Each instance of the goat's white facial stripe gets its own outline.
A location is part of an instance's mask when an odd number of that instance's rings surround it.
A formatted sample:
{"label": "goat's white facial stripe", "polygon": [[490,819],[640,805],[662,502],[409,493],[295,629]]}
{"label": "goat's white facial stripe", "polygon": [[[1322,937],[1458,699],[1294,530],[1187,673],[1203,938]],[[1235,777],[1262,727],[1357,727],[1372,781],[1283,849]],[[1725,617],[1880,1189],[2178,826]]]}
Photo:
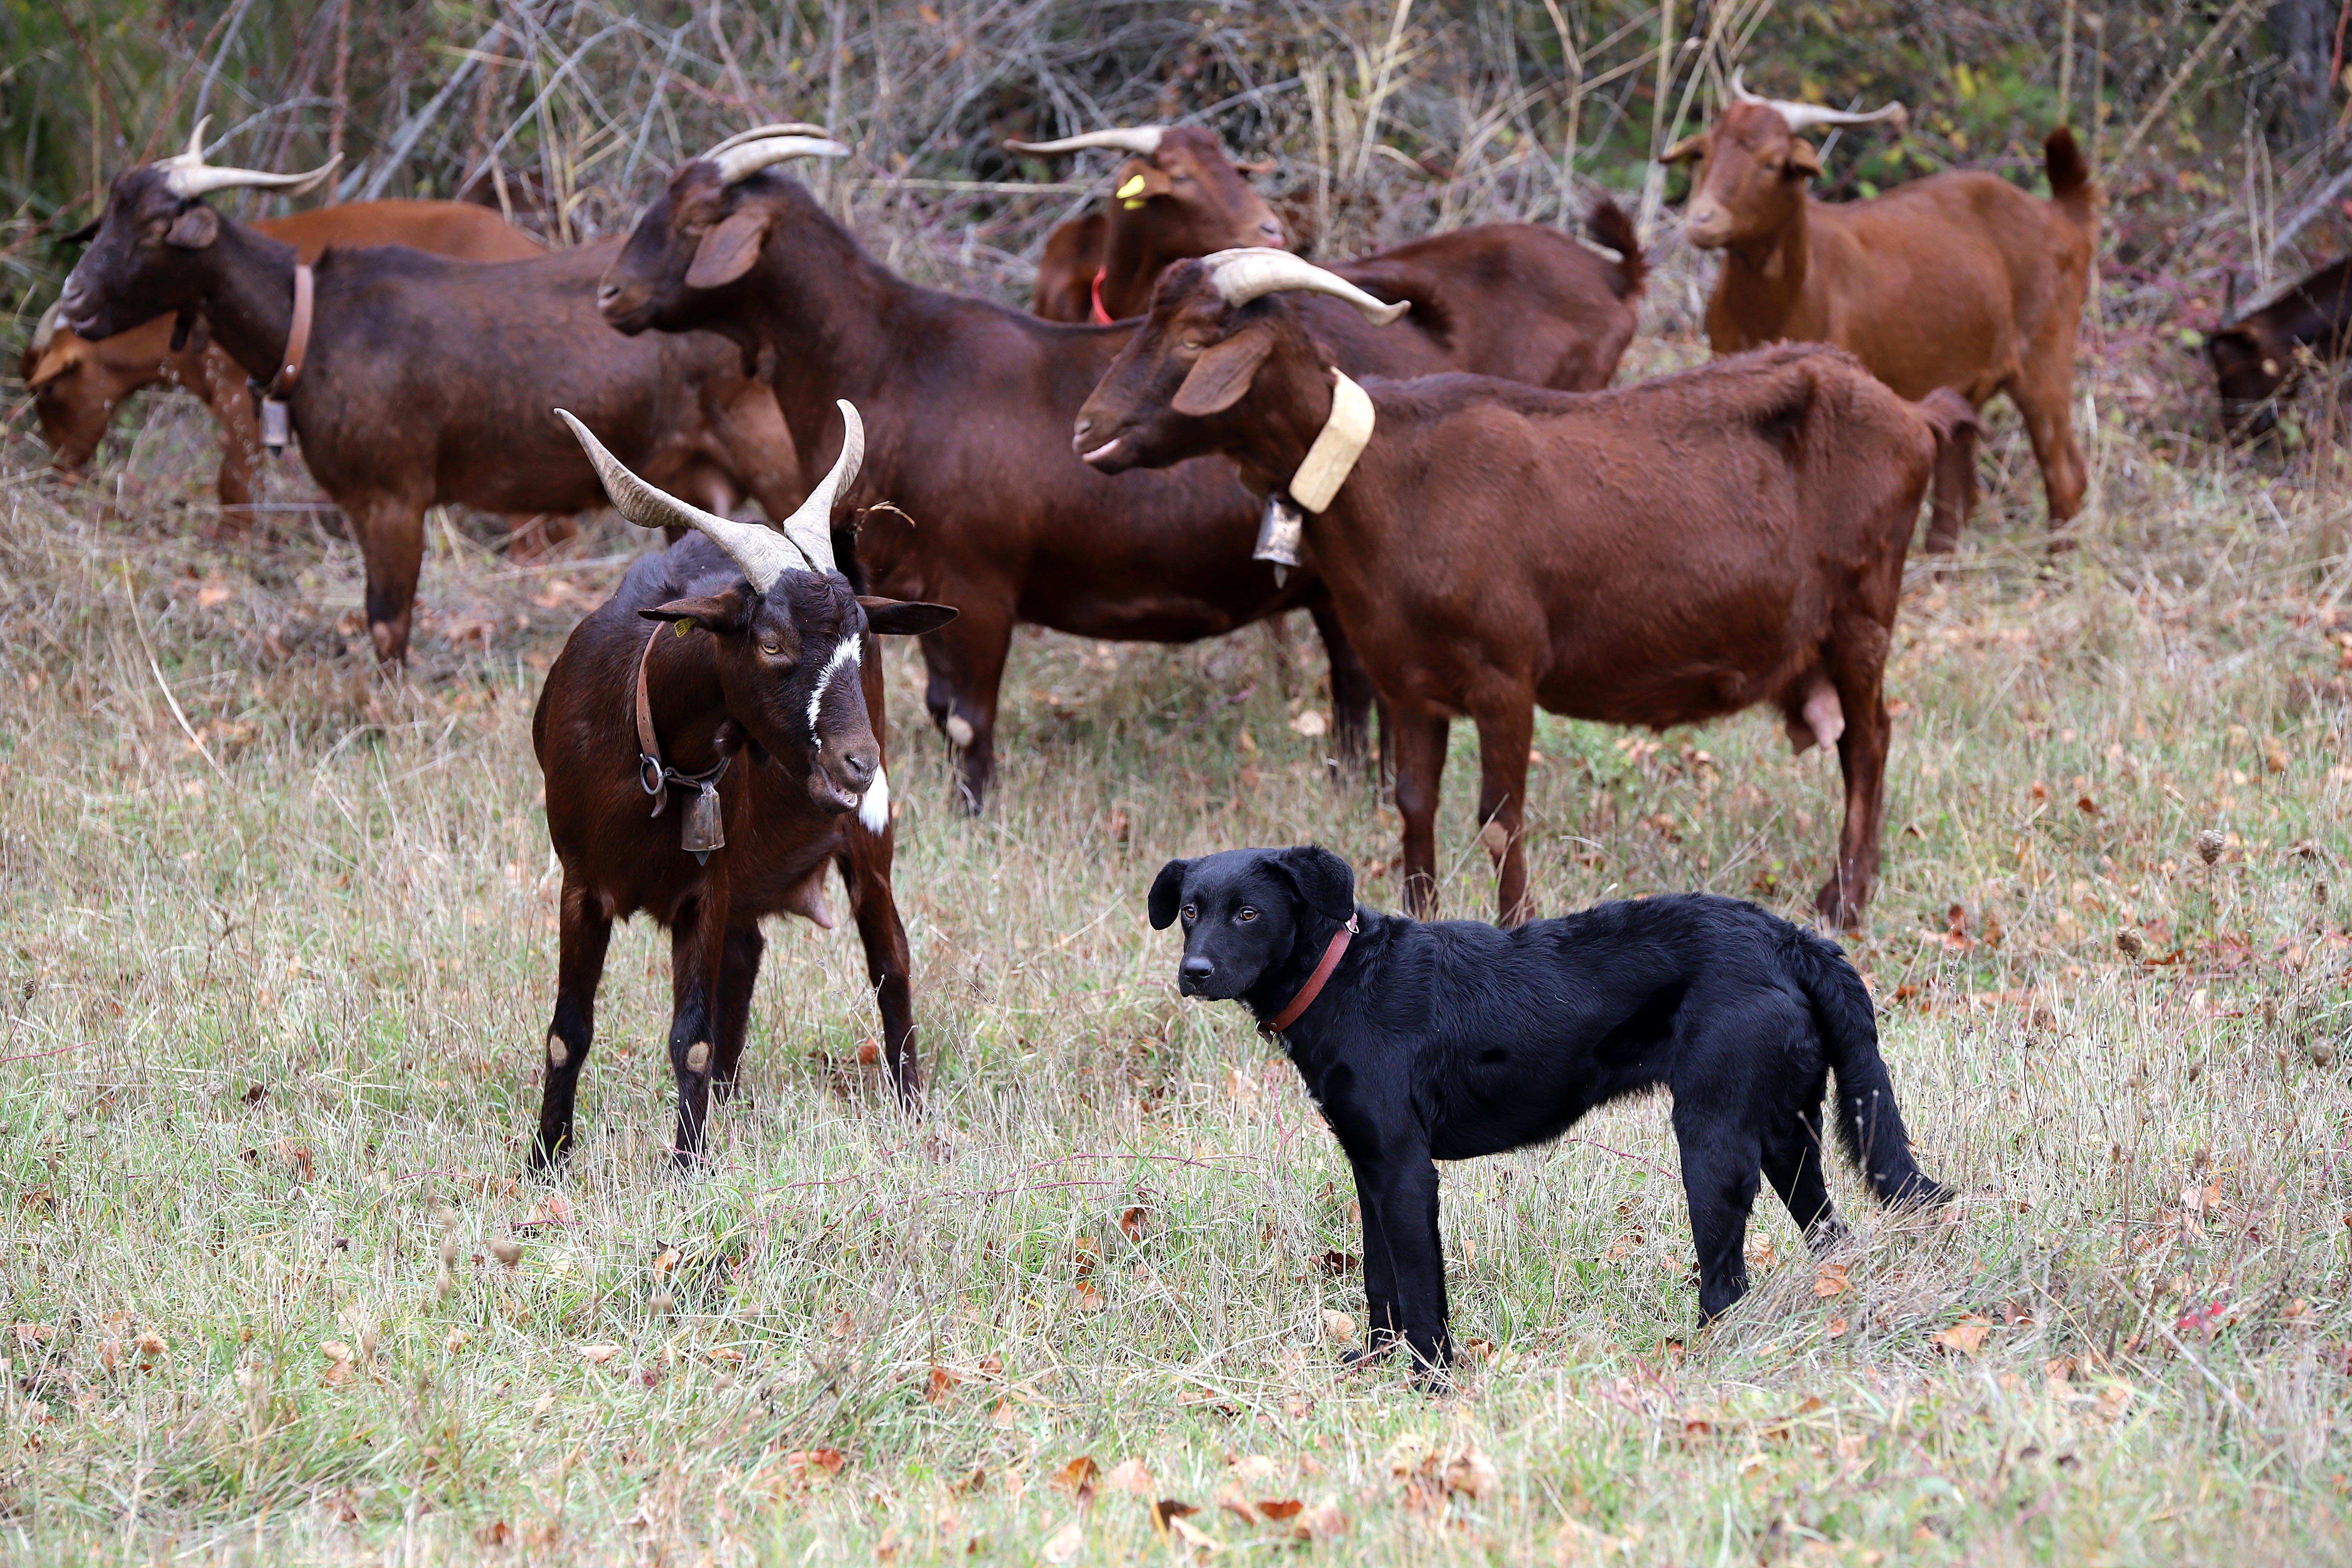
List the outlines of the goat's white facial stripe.
{"label": "goat's white facial stripe", "polygon": [[861,637],[845,637],[837,645],[814,686],[808,704],[807,720],[811,733],[818,749],[822,748],[822,738],[816,731],[820,709],[835,678],[845,667],[857,668],[862,665]]}

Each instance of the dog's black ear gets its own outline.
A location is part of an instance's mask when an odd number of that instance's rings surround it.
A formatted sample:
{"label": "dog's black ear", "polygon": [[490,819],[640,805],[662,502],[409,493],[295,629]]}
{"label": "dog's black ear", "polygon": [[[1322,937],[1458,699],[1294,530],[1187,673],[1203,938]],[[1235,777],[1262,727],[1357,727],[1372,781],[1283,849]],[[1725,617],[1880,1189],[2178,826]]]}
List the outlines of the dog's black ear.
{"label": "dog's black ear", "polygon": [[1351,917],[1355,908],[1352,868],[1346,859],[1319,847],[1309,845],[1283,849],[1270,858],[1290,879],[1303,900],[1313,910],[1342,921]]}
{"label": "dog's black ear", "polygon": [[1149,894],[1148,908],[1150,921],[1153,930],[1164,930],[1176,920],[1180,907],[1183,880],[1193,862],[1187,859],[1174,859],[1167,863],[1157,876]]}

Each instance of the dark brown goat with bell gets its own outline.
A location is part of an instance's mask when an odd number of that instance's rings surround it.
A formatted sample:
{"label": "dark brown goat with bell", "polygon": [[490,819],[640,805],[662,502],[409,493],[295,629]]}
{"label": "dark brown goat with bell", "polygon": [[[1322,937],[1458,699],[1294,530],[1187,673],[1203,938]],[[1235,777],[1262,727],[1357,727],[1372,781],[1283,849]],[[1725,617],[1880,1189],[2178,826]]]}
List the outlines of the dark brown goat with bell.
{"label": "dark brown goat with bell", "polygon": [[840,404],[847,438],[829,476],[779,531],[706,513],[645,483],[613,457],[578,420],[563,413],[620,512],[640,527],[692,529],[678,543],[634,565],[614,595],[576,628],[550,672],[534,718],[534,748],[545,779],[549,833],[562,870],[559,995],[546,1038],[547,1070],[533,1165],[548,1166],[573,1142],[575,1090],[593,1040],[594,1002],[613,922],[642,910],[673,935],[673,1013],[667,1045],[679,1100],[673,1155],[684,1166],[700,1160],[710,1099],[730,1099],[737,1080],[767,916],[793,912],[831,927],[826,871],[840,868],[881,1014],[887,1073],[902,1103],[912,1103],[918,1086],[907,940],[891,889],[893,839],[883,744],[885,709],[877,635],[927,633],[954,618],[948,606],[858,596],[834,563],[830,513],[862,458],[863,428],[854,406]]}

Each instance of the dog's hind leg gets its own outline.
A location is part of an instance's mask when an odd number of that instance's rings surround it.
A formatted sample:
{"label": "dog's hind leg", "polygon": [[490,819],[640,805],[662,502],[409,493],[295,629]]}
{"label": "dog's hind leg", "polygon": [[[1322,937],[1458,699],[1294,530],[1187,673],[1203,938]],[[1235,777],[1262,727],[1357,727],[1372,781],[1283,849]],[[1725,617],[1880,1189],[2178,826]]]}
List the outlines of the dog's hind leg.
{"label": "dog's hind leg", "polygon": [[1685,1115],[1678,1103],[1675,1121],[1700,1276],[1700,1312],[1703,1324],[1716,1321],[1746,1293],[1748,1283],[1744,1256],[1745,1232],[1758,1189],[1761,1149],[1759,1141],[1742,1121],[1717,1112]]}
{"label": "dog's hind leg", "polygon": [[1816,1254],[1825,1253],[1845,1236],[1844,1226],[1836,1215],[1823,1180],[1822,1158],[1822,1114],[1818,1102],[1782,1123],[1780,1132],[1767,1137],[1762,1152],[1762,1172],[1804,1234],[1809,1247]]}

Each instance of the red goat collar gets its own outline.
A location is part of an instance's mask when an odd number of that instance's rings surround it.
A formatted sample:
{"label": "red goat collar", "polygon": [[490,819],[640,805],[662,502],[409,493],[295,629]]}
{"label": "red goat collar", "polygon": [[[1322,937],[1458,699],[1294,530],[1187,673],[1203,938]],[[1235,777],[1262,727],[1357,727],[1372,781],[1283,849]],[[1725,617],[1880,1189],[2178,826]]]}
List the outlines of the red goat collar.
{"label": "red goat collar", "polygon": [[297,262],[294,274],[294,293],[290,329],[279,368],[264,389],[264,395],[280,400],[296,386],[301,374],[313,321],[314,275],[311,267]]}
{"label": "red goat collar", "polygon": [[1103,288],[1107,276],[1107,267],[1098,270],[1092,282],[1091,289],[1092,322],[1097,325],[1114,325],[1114,318],[1108,312],[1103,300]]}
{"label": "red goat collar", "polygon": [[1348,950],[1352,937],[1360,929],[1358,917],[1351,913],[1349,922],[1334,934],[1315,971],[1306,984],[1281,1013],[1264,1026],[1268,1034],[1277,1034],[1297,1021],[1318,997]]}

